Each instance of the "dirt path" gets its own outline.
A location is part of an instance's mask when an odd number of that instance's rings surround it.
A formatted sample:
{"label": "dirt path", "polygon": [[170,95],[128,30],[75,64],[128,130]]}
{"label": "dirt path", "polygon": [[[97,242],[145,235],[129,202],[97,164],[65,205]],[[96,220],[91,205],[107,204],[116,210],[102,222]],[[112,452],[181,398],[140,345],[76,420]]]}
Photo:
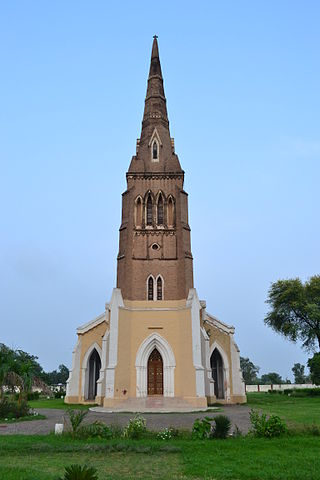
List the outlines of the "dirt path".
{"label": "dirt path", "polygon": [[[142,414],[147,421],[147,427],[152,430],[159,430],[166,427],[173,427],[187,429],[191,429],[195,419],[218,414],[222,414],[227,415],[230,419],[234,429],[236,425],[244,434],[248,432],[250,425],[249,413],[250,407],[235,405],[222,407],[220,411],[215,413],[202,412],[194,413],[164,413],[160,414],[150,413]],[[36,409],[39,413],[48,417],[44,420],[39,420],[20,422],[9,424],[0,424],[0,435],[13,434],[24,434],[28,435],[35,434],[43,435],[53,432],[56,423],[65,423],[66,410],[50,409]],[[85,423],[90,423],[97,420],[103,421],[107,424],[112,424],[122,426],[126,425],[130,419],[135,415],[131,413],[105,413],[89,412],[85,419]]]}

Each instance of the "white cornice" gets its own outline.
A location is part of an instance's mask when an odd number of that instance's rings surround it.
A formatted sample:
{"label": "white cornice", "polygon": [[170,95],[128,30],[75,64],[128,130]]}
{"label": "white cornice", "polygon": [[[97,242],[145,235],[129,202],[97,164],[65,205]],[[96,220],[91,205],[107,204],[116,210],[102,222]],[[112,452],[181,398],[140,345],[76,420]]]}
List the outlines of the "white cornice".
{"label": "white cornice", "polygon": [[104,313],[100,315],[94,319],[81,326],[77,328],[77,333],[79,334],[83,334],[94,328],[100,324],[106,321],[106,314],[104,311]]}
{"label": "white cornice", "polygon": [[208,324],[213,326],[224,332],[229,334],[233,334],[235,330],[235,327],[227,324],[223,322],[216,317],[206,312],[205,314],[204,323],[208,323]]}

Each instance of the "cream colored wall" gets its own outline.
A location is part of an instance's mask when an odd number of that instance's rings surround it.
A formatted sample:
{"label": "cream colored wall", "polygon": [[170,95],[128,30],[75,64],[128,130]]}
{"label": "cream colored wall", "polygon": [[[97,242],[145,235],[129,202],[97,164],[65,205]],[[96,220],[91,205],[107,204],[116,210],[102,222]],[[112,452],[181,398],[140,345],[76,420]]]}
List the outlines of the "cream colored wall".
{"label": "cream colored wall", "polygon": [[[95,341],[100,347],[102,350],[102,340],[104,335],[106,331],[107,325],[106,323],[101,323],[96,327],[83,334],[79,334],[79,338],[81,335],[81,340],[82,340],[81,344],[80,367],[79,395],[79,399],[81,397],[82,381],[82,377],[81,372],[83,360],[85,355],[87,351],[92,345]],[[102,358],[101,361],[102,363]]]}
{"label": "cream colored wall", "polygon": [[118,363],[116,368],[115,397],[123,399],[136,396],[136,371],[135,364],[137,352],[142,342],[150,335],[156,332],[168,341],[174,353],[176,364],[174,375],[174,395],[181,397],[196,397],[195,382],[195,373],[192,358],[192,338],[190,309],[185,308],[186,301],[155,301],[151,302],[131,301],[125,301],[125,308],[120,308],[118,337],[119,341],[118,356]]}

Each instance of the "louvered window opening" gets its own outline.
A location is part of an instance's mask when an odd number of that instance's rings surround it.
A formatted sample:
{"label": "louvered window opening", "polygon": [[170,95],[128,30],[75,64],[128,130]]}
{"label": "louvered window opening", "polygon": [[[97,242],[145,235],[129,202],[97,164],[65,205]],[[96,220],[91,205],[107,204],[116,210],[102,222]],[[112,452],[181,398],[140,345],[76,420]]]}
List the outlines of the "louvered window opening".
{"label": "louvered window opening", "polygon": [[157,212],[157,224],[159,225],[163,225],[164,221],[164,208],[162,195],[161,194],[158,201]]}
{"label": "louvered window opening", "polygon": [[156,142],[154,140],[153,147],[153,159],[158,159],[158,147]]}
{"label": "louvered window opening", "polygon": [[148,280],[148,300],[153,300],[154,288],[153,282],[153,278],[151,276]]}
{"label": "louvered window opening", "polygon": [[159,277],[158,276],[157,283],[157,300],[162,300],[162,279]]}
{"label": "louvered window opening", "polygon": [[149,196],[147,200],[147,225],[152,225],[153,222],[152,201],[151,197]]}

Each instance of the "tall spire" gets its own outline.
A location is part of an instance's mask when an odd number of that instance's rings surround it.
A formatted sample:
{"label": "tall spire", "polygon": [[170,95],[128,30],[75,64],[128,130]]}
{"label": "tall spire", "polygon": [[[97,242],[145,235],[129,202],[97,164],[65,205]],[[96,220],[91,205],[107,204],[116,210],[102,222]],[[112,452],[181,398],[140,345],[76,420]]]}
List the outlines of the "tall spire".
{"label": "tall spire", "polygon": [[160,118],[168,122],[165,93],[164,94],[163,80],[161,68],[157,38],[156,34],[153,41],[150,65],[147,90],[145,102],[145,107],[143,120],[150,118]]}
{"label": "tall spire", "polygon": [[162,80],[161,64],[160,66],[159,52],[157,39],[157,35],[154,35],[153,39],[154,37],[152,48],[151,61],[149,74],[149,78],[154,75],[159,75]]}
{"label": "tall spire", "polygon": [[[173,142],[170,137],[169,124],[162,75],[157,38],[156,34],[153,38],[150,66],[142,125],[141,136],[137,143],[137,154],[133,158],[128,172],[181,172],[180,164],[177,156],[174,151]],[[154,142],[155,136],[157,140],[159,153],[156,161],[152,161],[151,146]]]}

